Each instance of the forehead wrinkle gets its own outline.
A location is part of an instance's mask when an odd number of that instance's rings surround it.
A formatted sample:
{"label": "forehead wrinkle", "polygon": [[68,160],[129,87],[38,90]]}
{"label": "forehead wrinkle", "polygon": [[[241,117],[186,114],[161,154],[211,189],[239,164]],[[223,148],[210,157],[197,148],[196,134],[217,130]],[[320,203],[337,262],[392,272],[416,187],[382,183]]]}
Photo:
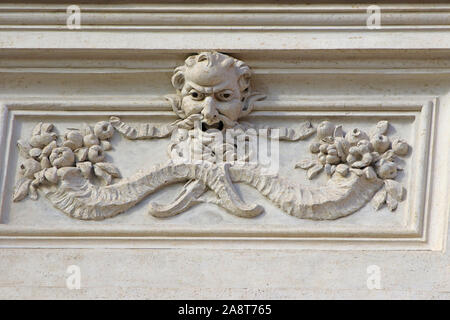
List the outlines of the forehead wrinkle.
{"label": "forehead wrinkle", "polygon": [[197,84],[191,81],[187,81],[186,85],[192,88],[201,93],[208,93],[212,90],[208,90],[208,87],[205,87]]}
{"label": "forehead wrinkle", "polygon": [[233,90],[233,86],[229,83],[231,81],[229,80],[227,81],[225,81],[213,87],[212,88],[212,89],[214,93],[219,92],[225,89]]}
{"label": "forehead wrinkle", "polygon": [[224,90],[225,89],[233,90],[233,88],[229,83],[229,81],[225,81],[217,85],[212,87],[208,86],[203,86],[199,85],[194,82],[190,81],[187,81],[186,85],[187,85],[198,91],[202,93],[216,93]]}

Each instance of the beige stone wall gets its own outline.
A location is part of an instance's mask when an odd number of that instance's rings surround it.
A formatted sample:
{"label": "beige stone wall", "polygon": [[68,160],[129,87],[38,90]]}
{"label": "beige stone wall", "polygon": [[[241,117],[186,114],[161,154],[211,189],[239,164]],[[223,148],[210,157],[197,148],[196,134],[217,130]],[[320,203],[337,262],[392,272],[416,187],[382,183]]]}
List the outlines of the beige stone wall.
{"label": "beige stone wall", "polygon": [[[450,6],[443,4],[386,4],[368,10],[368,4],[275,5],[271,4],[213,3],[208,6],[153,3],[134,5],[80,4],[81,29],[75,28],[66,4],[15,4],[1,2],[0,7],[0,219],[0,298],[13,299],[131,298],[146,299],[194,298],[245,299],[349,298],[448,299],[450,290],[450,258],[448,252],[449,139],[450,101],[449,55],[450,35],[448,28]],[[238,218],[229,207],[202,203],[172,218],[160,219],[149,214],[148,203],[155,201],[168,204],[183,186],[177,185],[159,191],[141,203],[116,217],[99,221],[84,221],[71,218],[52,206],[39,189],[39,199],[13,202],[14,186],[20,177],[21,156],[15,146],[19,138],[29,139],[37,122],[52,122],[61,136],[67,128],[80,128],[116,116],[136,127],[148,122],[163,126],[177,119],[165,95],[175,93],[171,80],[173,70],[195,52],[218,50],[245,62],[252,70],[252,89],[266,95],[266,99],[255,102],[253,111],[245,120],[263,126],[294,128],[308,120],[315,129],[323,120],[330,120],[347,130],[357,127],[367,131],[383,119],[389,121],[389,137],[404,137],[410,149],[398,178],[406,193],[394,212],[385,206],[377,211],[368,204],[337,220],[318,221],[290,216],[249,186],[237,185],[237,193],[248,203],[261,205],[266,210],[257,218]],[[167,139],[128,140],[118,134],[111,139],[112,148],[107,157],[127,179],[141,169],[170,161],[166,153]],[[308,181],[307,172],[293,168],[308,152],[314,136],[292,142],[280,141],[280,175],[310,187],[322,186],[329,180],[324,173]],[[81,285],[79,290],[68,288],[69,266],[79,266]],[[373,29],[373,15],[380,8],[380,29]]]}

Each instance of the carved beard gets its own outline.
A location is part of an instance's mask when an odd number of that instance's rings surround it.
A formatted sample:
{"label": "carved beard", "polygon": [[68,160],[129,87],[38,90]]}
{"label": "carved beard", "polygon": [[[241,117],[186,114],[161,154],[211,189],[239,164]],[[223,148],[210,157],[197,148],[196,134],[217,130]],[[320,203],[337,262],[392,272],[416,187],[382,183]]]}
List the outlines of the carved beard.
{"label": "carved beard", "polygon": [[[175,162],[193,163],[192,162],[204,161],[216,164],[216,163],[231,162],[238,160],[237,146],[235,142],[235,138],[240,135],[245,134],[245,132],[240,124],[236,122],[236,125],[226,130],[212,130],[204,131],[203,125],[194,127],[193,129],[184,129],[178,128],[172,136],[172,142],[168,148],[168,152],[171,159]],[[240,161],[246,161],[251,157],[246,153]],[[248,141],[245,141],[245,150],[251,150],[248,146]]]}

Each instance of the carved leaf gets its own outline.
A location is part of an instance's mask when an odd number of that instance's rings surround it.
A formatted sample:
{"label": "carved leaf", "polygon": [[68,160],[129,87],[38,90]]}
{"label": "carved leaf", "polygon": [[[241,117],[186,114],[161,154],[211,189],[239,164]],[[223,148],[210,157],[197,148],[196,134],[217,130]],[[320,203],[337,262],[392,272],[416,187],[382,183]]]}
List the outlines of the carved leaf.
{"label": "carved leaf", "polygon": [[317,131],[316,130],[316,129],[312,127],[311,123],[309,121],[305,121],[307,122],[302,123],[300,127],[297,130],[298,139],[304,139],[310,136]]}
{"label": "carved leaf", "polygon": [[51,167],[51,162],[50,164],[49,158],[45,157],[42,157],[41,162],[40,160],[41,168],[43,169],[47,169]]}
{"label": "carved leaf", "polygon": [[307,173],[308,179],[312,179],[323,169],[323,165],[319,164],[315,164],[314,166],[309,169],[308,169]]}
{"label": "carved leaf", "polygon": [[372,135],[378,134],[382,135],[386,134],[387,131],[389,126],[389,122],[384,120],[385,121],[379,121],[374,129],[373,131],[372,129]]}
{"label": "carved leaf", "polygon": [[57,172],[57,168],[55,167],[50,168],[46,169],[44,173],[45,177],[49,182],[53,183],[57,183],[58,179]]}
{"label": "carved leaf", "polygon": [[108,185],[110,184],[112,180],[112,176],[108,173],[100,168],[99,166],[95,165],[94,166],[94,172],[96,176],[100,178],[104,181],[106,185]]}
{"label": "carved leaf", "polygon": [[336,126],[334,131],[334,135],[335,139],[337,137],[344,137],[344,132],[342,126],[343,125],[339,125],[337,126]]}
{"label": "carved leaf", "polygon": [[364,171],[360,169],[352,168],[349,170],[359,176],[362,176],[364,173]]}
{"label": "carved leaf", "polygon": [[304,121],[299,127],[294,129],[295,134],[294,135],[293,140],[305,139],[306,138],[310,136],[316,132],[316,129],[312,127],[311,123],[308,121]]}
{"label": "carved leaf", "polygon": [[80,162],[76,164],[76,167],[79,168],[84,178],[89,179],[91,175],[92,167],[92,163],[88,161],[84,161],[86,162]]}
{"label": "carved leaf", "polygon": [[85,124],[84,129],[84,135],[86,136],[94,133],[92,129],[89,125]]}
{"label": "carved leaf", "polygon": [[394,161],[396,157],[396,156],[393,150],[390,150],[386,151],[382,156],[381,154],[381,158],[389,161]]}
{"label": "carved leaf", "polygon": [[45,172],[46,170],[44,169],[34,174],[35,179],[33,180],[32,184],[33,186],[37,186],[45,181]]}
{"label": "carved leaf", "polygon": [[308,121],[306,121],[302,123],[297,127],[293,128],[279,128],[279,139],[282,140],[294,141],[298,140],[302,140],[310,136],[315,132],[316,132],[316,129],[312,127],[311,123]]}
{"label": "carved leaf", "polygon": [[375,210],[379,210],[386,201],[387,192],[386,192],[385,188],[382,188],[376,193],[371,202],[372,205]]}
{"label": "carved leaf", "polygon": [[48,144],[48,145],[43,148],[41,155],[43,157],[47,157],[51,154],[52,150],[56,148],[57,147],[57,143],[56,141],[52,141],[52,142]]}
{"label": "carved leaf", "polygon": [[388,194],[398,201],[401,201],[403,196],[403,188],[401,184],[394,180],[388,179],[384,181],[386,182],[385,183],[386,189]]}
{"label": "carved leaf", "polygon": [[115,166],[110,163],[102,162],[98,162],[100,163],[96,163],[95,166],[99,167],[103,170],[105,171],[113,177],[116,178],[120,178],[120,176],[121,176],[119,171]]}
{"label": "carved leaf", "polygon": [[377,176],[374,170],[371,166],[364,168],[364,170],[363,170],[367,179],[370,180],[372,180],[376,178]]}
{"label": "carved leaf", "polygon": [[35,200],[39,199],[38,198],[38,195],[36,187],[31,184],[29,187],[29,195],[30,199]]}
{"label": "carved leaf", "polygon": [[398,205],[398,201],[392,197],[389,193],[387,193],[386,202],[387,206],[390,211],[395,211]]}
{"label": "carved leaf", "polygon": [[84,148],[80,148],[75,151],[75,155],[77,163],[78,162],[83,162],[87,160],[88,156],[88,152],[89,148],[83,147]]}
{"label": "carved leaf", "polygon": [[53,124],[49,123],[43,123],[41,129],[41,133],[50,133],[53,129],[54,128]]}
{"label": "carved leaf", "polygon": [[30,153],[31,148],[30,144],[27,142],[23,140],[18,140],[17,144],[19,151],[20,155],[25,158],[30,158],[29,151]]}
{"label": "carved leaf", "polygon": [[33,128],[32,133],[33,137],[35,135],[39,135],[41,133],[41,129],[43,124],[44,123],[40,122]]}
{"label": "carved leaf", "polygon": [[295,168],[300,168],[305,170],[310,168],[316,164],[317,164],[317,161],[313,159],[303,159],[295,165]]}
{"label": "carved leaf", "polygon": [[32,179],[24,178],[22,178],[22,179],[18,181],[16,185],[14,194],[13,199],[14,202],[17,202],[22,200],[28,195],[29,191],[29,189]]}

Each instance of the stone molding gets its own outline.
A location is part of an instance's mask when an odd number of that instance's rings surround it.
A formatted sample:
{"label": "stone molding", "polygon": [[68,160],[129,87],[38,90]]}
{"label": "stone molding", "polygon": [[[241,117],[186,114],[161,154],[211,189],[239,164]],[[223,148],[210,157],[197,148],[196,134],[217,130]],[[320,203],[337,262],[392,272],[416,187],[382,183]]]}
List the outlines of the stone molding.
{"label": "stone molding", "polygon": [[[0,214],[0,247],[89,247],[152,248],[156,247],[223,248],[271,248],[337,250],[421,250],[443,251],[447,237],[449,206],[444,190],[448,190],[450,168],[446,148],[450,143],[446,127],[450,116],[448,105],[449,44],[448,23],[449,5],[380,5],[386,16],[381,30],[368,30],[365,26],[367,6],[328,5],[306,6],[300,5],[277,7],[262,5],[213,5],[207,9],[194,6],[146,5],[107,7],[100,5],[80,5],[86,14],[85,25],[79,30],[65,30],[66,6],[36,4],[23,6],[0,4],[0,71],[2,75],[0,138]],[[258,224],[199,225],[173,224],[141,225],[137,223],[88,225],[36,224],[10,221],[11,204],[18,160],[15,142],[20,136],[28,138],[30,122],[52,122],[60,129],[68,115],[79,123],[85,121],[92,125],[99,121],[108,121],[112,114],[133,125],[139,125],[139,117],[153,117],[162,123],[168,119],[174,120],[171,104],[162,97],[171,93],[170,79],[173,69],[192,53],[217,49],[251,65],[256,89],[267,95],[265,100],[255,101],[249,120],[257,122],[272,121],[282,123],[288,120],[309,121],[316,127],[324,120],[330,119],[347,130],[356,122],[371,126],[377,123],[368,119],[386,120],[403,134],[413,151],[402,184],[407,192],[398,209],[390,215],[373,211],[371,223],[351,220],[316,221],[282,226],[272,223],[268,228]],[[202,24],[191,20],[193,16],[205,17]],[[268,25],[266,15],[274,17]],[[304,174],[306,181],[306,172],[296,170],[298,175]],[[310,139],[301,143],[309,146]],[[211,31],[217,35],[211,40]]]}

